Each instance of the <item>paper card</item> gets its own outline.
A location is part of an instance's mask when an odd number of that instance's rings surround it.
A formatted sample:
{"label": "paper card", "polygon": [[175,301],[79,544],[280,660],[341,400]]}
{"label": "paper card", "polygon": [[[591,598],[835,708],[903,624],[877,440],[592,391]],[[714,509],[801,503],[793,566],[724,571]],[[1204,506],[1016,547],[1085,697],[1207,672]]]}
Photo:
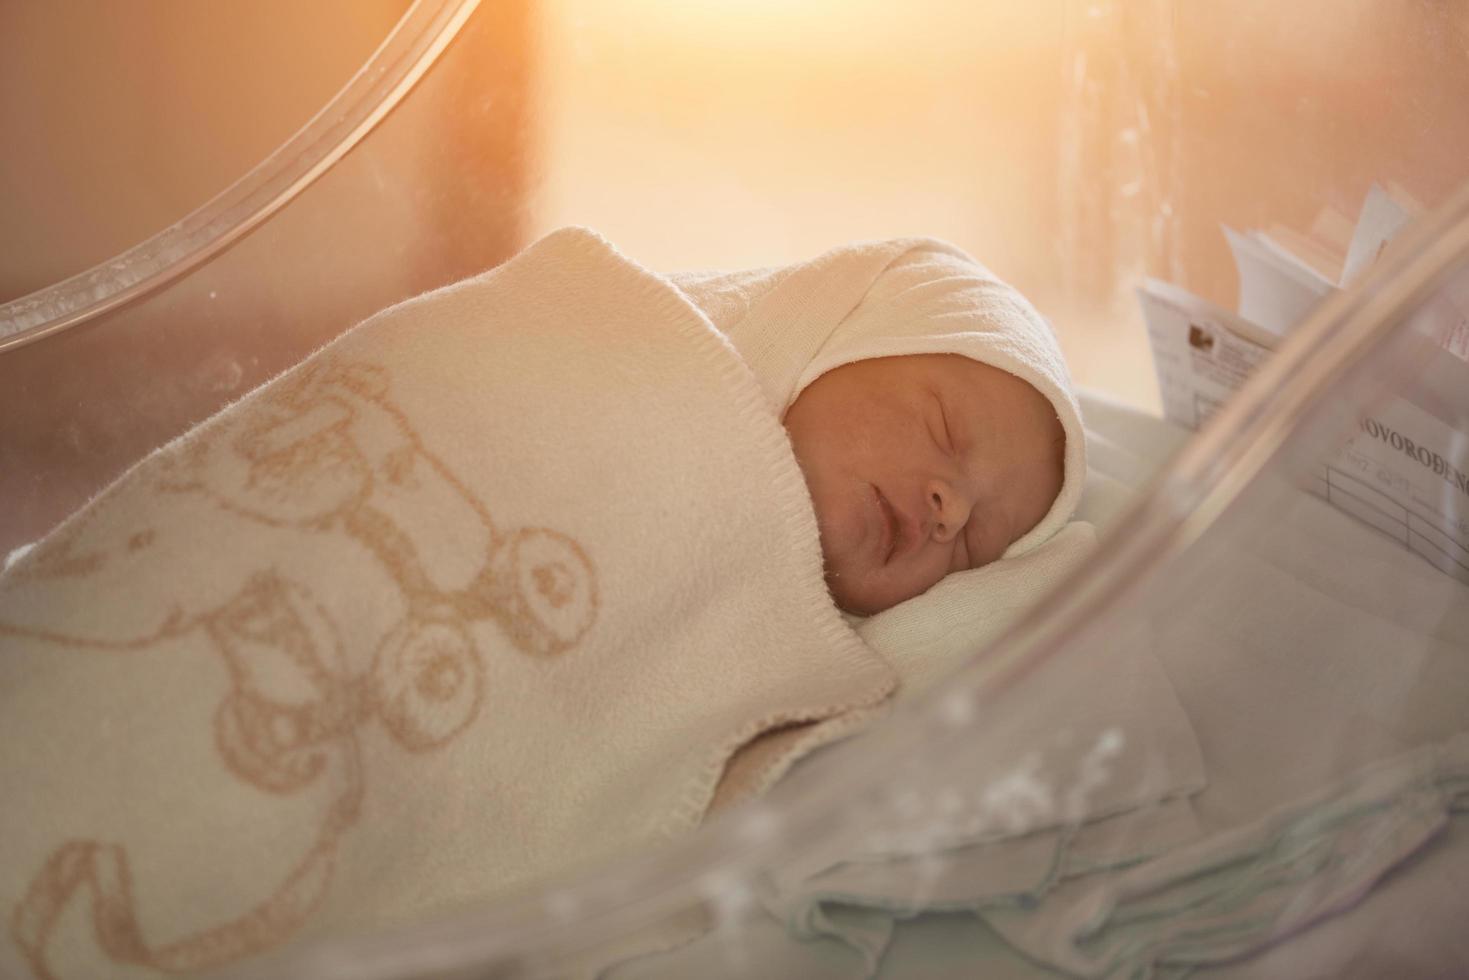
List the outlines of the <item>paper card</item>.
{"label": "paper card", "polygon": [[1340,279],[1343,286],[1354,283],[1378,257],[1387,244],[1415,215],[1410,205],[1398,200],[1380,185],[1373,184],[1369,190],[1360,213]]}
{"label": "paper card", "polygon": [[1334,291],[1334,284],[1297,257],[1290,255],[1286,250],[1255,233],[1242,233],[1225,226],[1224,230],[1239,273],[1239,315],[1278,337],[1286,335],[1327,296]]}
{"label": "paper card", "polygon": [[1195,430],[1232,394],[1270,353],[1270,338],[1235,315],[1171,284],[1148,278],[1138,290],[1148,330],[1165,418]]}

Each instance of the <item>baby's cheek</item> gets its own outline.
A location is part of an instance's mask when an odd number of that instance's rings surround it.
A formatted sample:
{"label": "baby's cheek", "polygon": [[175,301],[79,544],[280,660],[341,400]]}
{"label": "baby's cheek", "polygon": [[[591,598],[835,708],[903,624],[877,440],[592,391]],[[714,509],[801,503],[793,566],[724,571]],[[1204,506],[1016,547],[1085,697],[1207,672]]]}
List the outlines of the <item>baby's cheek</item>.
{"label": "baby's cheek", "polygon": [[868,588],[864,590],[869,599],[868,604],[874,613],[923,594],[952,572],[947,552],[935,552],[915,555],[911,561],[899,566],[890,566],[877,570],[871,575]]}

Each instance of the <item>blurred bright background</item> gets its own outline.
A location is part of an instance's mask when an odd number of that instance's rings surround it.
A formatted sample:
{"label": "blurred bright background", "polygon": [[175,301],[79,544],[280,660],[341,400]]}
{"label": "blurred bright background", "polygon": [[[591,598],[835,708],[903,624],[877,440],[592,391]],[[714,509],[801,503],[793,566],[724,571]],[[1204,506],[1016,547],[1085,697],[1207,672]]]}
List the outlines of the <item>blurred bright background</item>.
{"label": "blurred bright background", "polygon": [[958,244],[1027,293],[1058,326],[1079,382],[1107,388],[1144,407],[1157,402],[1141,331],[1119,322],[1110,283],[1090,283],[1081,303],[1063,267],[1065,210],[1076,203],[1062,194],[1064,126],[1077,96],[1066,84],[1066,53],[1078,40],[1067,0],[921,0],[900,4],[875,0],[829,0],[675,3],[664,0],[546,0],[541,6],[537,188],[530,219],[537,233],[571,222],[597,227],[638,260],[658,269],[758,266],[798,261],[850,240],[915,235],[937,236]]}
{"label": "blurred bright background", "polygon": [[[431,94],[390,116],[383,136],[352,152],[319,199],[336,201],[340,246],[310,253],[323,286],[305,293],[280,286],[303,259],[274,250],[228,282],[244,306],[275,290],[301,314],[355,319],[375,306],[485,267],[561,224],[592,225],[653,269],[721,268],[793,262],[852,239],[931,234],[957,243],[1027,293],[1057,327],[1077,381],[1148,409],[1159,403],[1132,287],[1142,273],[1168,278],[1228,306],[1236,285],[1220,222],[1308,238],[1336,253],[1370,183],[1391,183],[1430,207],[1449,192],[1469,151],[1469,7],[1393,0],[1232,0],[1227,4],[1110,0],[484,0],[461,38],[421,84]],[[313,116],[369,57],[409,5],[408,0],[149,2],[0,0],[0,125],[12,138],[0,160],[0,303],[77,273],[164,228],[231,184]],[[312,218],[322,228],[335,219],[323,205]]]}
{"label": "blurred bright background", "polygon": [[1187,4],[1156,0],[822,0],[678,3],[667,0],[545,0],[539,6],[537,164],[530,225],[539,233],[569,222],[593,225],[654,268],[724,267],[792,262],[851,239],[917,234],[949,238],[1026,292],[1058,328],[1076,381],[1147,409],[1159,402],[1132,286],[1143,273],[1169,278],[1228,307],[1235,303],[1236,277],[1220,226],[1223,221],[1310,243],[1339,258],[1369,184],[1378,180],[1431,206],[1453,190],[1469,147],[1469,62],[1469,9],[1463,5],[1352,0],[1232,0],[1227,4]]}

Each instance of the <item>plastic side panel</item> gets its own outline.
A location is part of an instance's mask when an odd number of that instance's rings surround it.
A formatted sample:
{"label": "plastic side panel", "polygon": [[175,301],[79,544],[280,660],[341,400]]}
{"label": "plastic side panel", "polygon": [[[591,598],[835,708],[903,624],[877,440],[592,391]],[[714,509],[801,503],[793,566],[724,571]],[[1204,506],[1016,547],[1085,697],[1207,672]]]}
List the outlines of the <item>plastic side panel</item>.
{"label": "plastic side panel", "polygon": [[525,244],[521,215],[527,187],[528,9],[522,2],[485,4],[405,100],[338,164],[252,234],[183,278],[124,307],[0,357],[0,552],[40,536],[143,455],[306,355],[354,323],[389,304],[495,265]]}

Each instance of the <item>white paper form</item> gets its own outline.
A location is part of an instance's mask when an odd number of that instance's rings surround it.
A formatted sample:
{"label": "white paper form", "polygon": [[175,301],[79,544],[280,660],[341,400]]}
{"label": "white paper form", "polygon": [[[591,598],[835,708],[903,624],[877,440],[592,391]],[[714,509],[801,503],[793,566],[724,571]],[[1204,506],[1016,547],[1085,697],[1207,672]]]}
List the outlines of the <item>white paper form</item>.
{"label": "white paper form", "polygon": [[1359,427],[1340,452],[1320,466],[1312,490],[1333,506],[1379,529],[1457,580],[1469,583],[1469,437],[1407,399],[1394,399],[1360,418]]}
{"label": "white paper form", "polygon": [[1269,337],[1236,315],[1171,284],[1147,278],[1137,292],[1144,312],[1165,418],[1196,430],[1245,380],[1270,354]]}
{"label": "white paper form", "polygon": [[[1338,509],[1396,539],[1447,574],[1469,584],[1469,424],[1464,401],[1469,382],[1469,283],[1451,283],[1413,318],[1415,330],[1436,343],[1404,392],[1360,417],[1358,427],[1339,451],[1323,458],[1310,489]],[[1295,254],[1276,237],[1223,228],[1240,273],[1240,313],[1224,310],[1171,284],[1147,279],[1139,291],[1167,419],[1196,429],[1235,391],[1301,319],[1337,287],[1323,271],[1330,257],[1324,248],[1309,261]],[[1343,285],[1358,279],[1421,208],[1402,189],[1371,186],[1340,269]]]}
{"label": "white paper form", "polygon": [[[1469,433],[1464,432],[1463,392],[1469,389],[1469,364],[1445,350],[1434,350],[1405,397],[1393,398],[1360,419],[1358,429],[1341,449],[1319,463],[1311,490],[1334,507],[1392,537],[1447,574],[1469,584]],[[1271,354],[1276,339],[1236,315],[1168,283],[1147,279],[1139,290],[1166,417],[1196,430]]]}

